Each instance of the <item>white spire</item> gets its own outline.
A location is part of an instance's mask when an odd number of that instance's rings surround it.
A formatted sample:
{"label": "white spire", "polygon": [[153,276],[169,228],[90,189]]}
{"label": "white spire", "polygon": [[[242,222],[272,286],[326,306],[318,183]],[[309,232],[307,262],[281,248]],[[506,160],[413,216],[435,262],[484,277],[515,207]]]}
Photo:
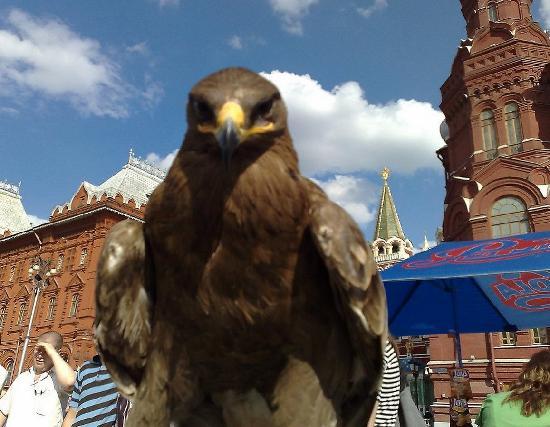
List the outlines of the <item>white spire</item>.
{"label": "white spire", "polygon": [[424,241],[422,246],[421,249],[423,251],[430,249],[430,246],[425,232],[424,237]]}

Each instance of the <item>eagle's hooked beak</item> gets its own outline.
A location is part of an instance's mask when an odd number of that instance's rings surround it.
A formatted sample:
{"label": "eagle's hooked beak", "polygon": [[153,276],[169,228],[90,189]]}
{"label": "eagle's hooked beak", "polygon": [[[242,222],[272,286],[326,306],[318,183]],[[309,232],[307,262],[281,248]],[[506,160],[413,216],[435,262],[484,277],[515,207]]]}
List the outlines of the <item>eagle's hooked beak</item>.
{"label": "eagle's hooked beak", "polygon": [[228,101],[223,104],[216,117],[216,121],[215,125],[209,124],[202,124],[198,126],[199,131],[205,133],[210,133],[214,135],[221,149],[224,165],[228,168],[234,149],[243,141],[252,136],[269,132],[274,129],[274,123],[270,122],[266,122],[244,130],[245,114],[240,104],[234,101]]}
{"label": "eagle's hooked beak", "polygon": [[242,127],[244,123],[244,113],[242,107],[235,102],[229,101],[224,104],[220,110],[217,117],[217,128],[214,134],[220,146],[224,164],[228,169],[233,151],[241,141],[242,131]]}

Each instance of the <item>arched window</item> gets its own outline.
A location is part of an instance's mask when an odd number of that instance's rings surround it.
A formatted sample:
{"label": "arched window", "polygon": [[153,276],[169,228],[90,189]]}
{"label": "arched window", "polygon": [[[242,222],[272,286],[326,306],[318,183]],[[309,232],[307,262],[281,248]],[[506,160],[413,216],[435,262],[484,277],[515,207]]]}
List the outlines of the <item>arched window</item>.
{"label": "arched window", "polygon": [[78,294],[73,294],[71,301],[71,304],[69,313],[69,317],[75,317],[77,313],[78,303],[79,297],[78,299]]}
{"label": "arched window", "polygon": [[83,248],[81,251],[80,257],[79,266],[83,266],[85,264],[87,257],[88,251],[87,253],[87,248]]}
{"label": "arched window", "polygon": [[497,8],[496,4],[492,3],[488,5],[488,13],[489,21],[494,22],[498,21],[498,17]]}
{"label": "arched window", "polygon": [[525,205],[521,199],[514,197],[505,197],[496,201],[493,205],[491,213],[492,237],[501,237],[526,233],[531,231],[527,210]]}
{"label": "arched window", "polygon": [[507,133],[508,143],[510,147],[512,153],[517,153],[522,151],[522,141],[523,137],[518,105],[514,101],[505,105],[504,109],[505,121]]}
{"label": "arched window", "polygon": [[399,253],[400,249],[400,244],[398,242],[394,242],[393,244],[392,242],[392,253],[394,254]]}
{"label": "arched window", "polygon": [[493,159],[497,157],[497,137],[495,125],[494,115],[492,110],[485,110],[480,113],[481,124],[483,143],[483,148],[487,155],[487,159]]}
{"label": "arched window", "polygon": [[379,257],[380,255],[384,255],[385,253],[385,247],[384,243],[379,243],[378,246],[378,253]]}
{"label": "arched window", "polygon": [[16,324],[19,325],[22,323],[25,318],[27,309],[27,304],[23,302],[23,303],[20,304],[19,312],[17,322]]}
{"label": "arched window", "polygon": [[5,381],[3,385],[5,386],[9,385],[11,378],[14,366],[14,362],[12,359],[8,359],[6,362],[5,367],[7,374]]}
{"label": "arched window", "polygon": [[48,308],[47,320],[52,320],[54,317],[56,302],[56,298],[54,297],[52,297],[49,299]]}
{"label": "arched window", "polygon": [[59,273],[63,271],[63,266],[64,256],[63,254],[59,254],[59,255],[56,267],[56,272]]}
{"label": "arched window", "polygon": [[4,326],[7,315],[7,304],[3,304],[0,308],[0,330],[2,330]]}

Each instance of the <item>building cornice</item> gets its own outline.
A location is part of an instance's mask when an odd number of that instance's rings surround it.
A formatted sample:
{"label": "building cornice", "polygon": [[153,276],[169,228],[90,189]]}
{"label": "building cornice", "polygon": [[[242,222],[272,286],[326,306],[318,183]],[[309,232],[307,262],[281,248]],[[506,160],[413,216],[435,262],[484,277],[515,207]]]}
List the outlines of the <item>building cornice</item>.
{"label": "building cornice", "polygon": [[38,225],[29,229],[0,239],[0,245],[1,243],[17,239],[24,236],[30,235],[39,231],[76,221],[81,219],[103,211],[111,212],[142,223],[144,222],[144,220],[121,210],[119,210],[106,206],[99,206],[99,207],[62,219]]}

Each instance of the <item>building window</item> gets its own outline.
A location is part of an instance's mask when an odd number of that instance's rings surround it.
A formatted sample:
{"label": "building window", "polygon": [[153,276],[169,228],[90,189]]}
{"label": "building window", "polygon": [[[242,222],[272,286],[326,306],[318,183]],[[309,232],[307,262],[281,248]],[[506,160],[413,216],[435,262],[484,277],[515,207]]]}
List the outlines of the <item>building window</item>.
{"label": "building window", "polygon": [[77,313],[78,303],[79,297],[78,299],[78,294],[73,294],[69,313],[69,317],[75,317]]}
{"label": "building window", "polygon": [[525,204],[519,198],[513,197],[507,197],[500,199],[493,205],[491,213],[492,236],[494,238],[527,233],[531,231],[527,212]]}
{"label": "building window", "polygon": [[495,124],[494,115],[492,110],[485,110],[480,113],[481,124],[483,143],[483,148],[486,153],[488,159],[493,159],[497,157],[497,146],[498,148],[496,129]]}
{"label": "building window", "polygon": [[503,332],[501,333],[502,339],[502,344],[506,346],[512,346],[516,344],[516,333],[514,332]]}
{"label": "building window", "polygon": [[5,322],[7,315],[7,304],[3,304],[0,309],[0,330],[2,330],[5,324]]}
{"label": "building window", "polygon": [[399,253],[400,249],[400,247],[399,243],[395,242],[392,245],[392,253],[395,254]]}
{"label": "building window", "polygon": [[69,250],[68,255],[67,261],[66,265],[69,270],[72,269],[74,263],[74,259],[76,248],[75,249],[74,247]]}
{"label": "building window", "polygon": [[13,281],[15,274],[16,266],[14,265],[12,265],[10,269],[10,273],[8,281],[11,282]]}
{"label": "building window", "polygon": [[489,21],[494,22],[498,21],[498,17],[497,8],[496,4],[489,4],[488,7],[488,13]]}
{"label": "building window", "polygon": [[5,386],[9,385],[11,378],[14,366],[14,362],[12,359],[8,359],[5,364],[5,368],[7,372],[7,375],[5,381],[3,385]]}
{"label": "building window", "polygon": [[56,272],[58,273],[62,272],[63,268],[64,256],[63,254],[59,254],[59,255],[56,268]]}
{"label": "building window", "polygon": [[19,310],[18,318],[16,324],[18,325],[22,324],[23,320],[25,319],[27,308],[27,304],[25,303],[21,303]]}
{"label": "building window", "polygon": [[15,280],[18,281],[20,280],[22,271],[24,267],[24,262],[22,261],[17,264],[17,269],[15,277]]}
{"label": "building window", "polygon": [[536,329],[532,329],[533,339],[533,344],[538,344],[547,345],[549,344],[548,329],[549,328],[534,328]]}
{"label": "building window", "polygon": [[522,151],[522,140],[523,140],[521,123],[520,119],[519,110],[517,103],[513,102],[506,104],[504,108],[505,122],[507,133],[508,143],[510,147],[511,153],[517,153]]}
{"label": "building window", "polygon": [[82,266],[85,264],[87,258],[87,254],[88,254],[87,248],[83,248],[81,251],[79,265]]}
{"label": "building window", "polygon": [[48,308],[47,320],[52,320],[54,317],[56,303],[56,299],[57,298],[53,297],[49,299]]}

